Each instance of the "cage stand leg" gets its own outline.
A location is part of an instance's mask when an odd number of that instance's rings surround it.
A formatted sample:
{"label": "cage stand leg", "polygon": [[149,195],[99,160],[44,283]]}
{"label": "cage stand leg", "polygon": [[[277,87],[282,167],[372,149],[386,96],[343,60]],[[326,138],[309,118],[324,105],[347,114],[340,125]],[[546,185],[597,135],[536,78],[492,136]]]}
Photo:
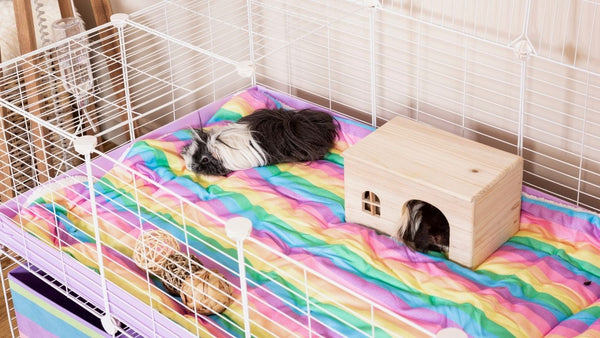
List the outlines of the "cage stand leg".
{"label": "cage stand leg", "polygon": [[88,182],[92,219],[92,223],[94,230],[94,237],[96,244],[96,249],[98,260],[98,269],[100,277],[104,307],[104,314],[101,318],[101,322],[104,330],[109,334],[114,336],[118,331],[118,322],[110,314],[110,302],[109,304],[105,272],[105,268],[103,262],[102,244],[100,234],[95,198],[94,179],[92,174],[91,155],[97,144],[97,137],[90,135],[86,135],[76,138],[73,144],[76,151],[85,157],[85,164]]}
{"label": "cage stand leg", "polygon": [[249,317],[249,309],[247,293],[247,286],[244,254],[243,241],[249,236],[252,229],[252,223],[248,218],[242,217],[235,217],[228,220],[225,225],[227,236],[236,242],[237,250],[238,254],[239,274],[243,313],[245,337],[251,337]]}
{"label": "cage stand leg", "polygon": [[[119,45],[119,38],[114,36],[114,28],[99,31],[102,49],[108,57],[118,59],[120,51],[125,46]],[[124,109],[126,108],[122,102],[125,100],[125,90],[122,77],[122,68],[116,63],[109,63],[108,68],[111,82],[116,100]],[[90,0],[95,21],[97,26],[110,22],[114,23],[112,17],[113,13],[110,0]],[[116,23],[115,28],[120,24],[123,28],[126,24],[127,14],[122,14],[116,17]],[[134,133],[137,138],[139,133],[138,128],[138,121],[136,120],[131,122],[134,128]],[[127,114],[121,114],[121,122],[128,122],[128,118]],[[126,133],[128,125],[124,126]]]}
{"label": "cage stand leg", "polygon": [[120,55],[122,64],[121,65],[121,72],[123,79],[123,87],[124,91],[125,105],[129,127],[129,138],[133,141],[136,137],[136,126],[133,117],[129,82],[129,78],[127,64],[127,59],[125,49],[125,35],[124,30],[128,23],[129,15],[124,13],[118,13],[111,15],[110,20],[113,25],[118,31],[119,45]]}

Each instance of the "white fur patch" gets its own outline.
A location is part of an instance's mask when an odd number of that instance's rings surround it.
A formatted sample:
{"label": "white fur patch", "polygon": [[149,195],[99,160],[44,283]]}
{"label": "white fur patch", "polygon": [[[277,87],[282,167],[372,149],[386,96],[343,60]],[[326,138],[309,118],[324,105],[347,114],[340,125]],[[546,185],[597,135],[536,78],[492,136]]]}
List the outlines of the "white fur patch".
{"label": "white fur patch", "polygon": [[249,169],[255,167],[263,166],[267,164],[267,156],[262,148],[252,136],[252,133],[245,124],[233,123],[222,127],[214,128],[209,131],[209,138],[207,144],[208,150],[212,153],[214,157],[221,161],[224,167],[232,171]]}
{"label": "white fur patch", "polygon": [[412,222],[411,233],[411,239],[414,241],[416,237],[416,234],[420,227],[422,219],[422,214],[421,210],[424,205],[424,204],[420,202],[413,206],[413,207],[411,211],[411,218]]}
{"label": "white fur patch", "polygon": [[191,167],[192,169],[193,159],[192,155],[197,151],[197,144],[194,140],[188,147],[185,151],[182,152],[182,156],[185,162],[186,168],[190,169]]}
{"label": "white fur patch", "polygon": [[408,209],[408,203],[406,203],[402,206],[400,223],[397,235],[397,239],[401,241],[402,241],[405,234],[408,229],[408,228],[410,221],[410,212]]}
{"label": "white fur patch", "polygon": [[[415,204],[412,209],[408,209],[408,201],[402,207],[400,224],[398,234],[398,239],[401,240],[404,238],[406,232],[410,230],[410,237],[411,241],[415,239],[418,230],[421,224],[422,216],[421,209],[425,204],[421,202]],[[412,226],[409,225],[412,224]]]}

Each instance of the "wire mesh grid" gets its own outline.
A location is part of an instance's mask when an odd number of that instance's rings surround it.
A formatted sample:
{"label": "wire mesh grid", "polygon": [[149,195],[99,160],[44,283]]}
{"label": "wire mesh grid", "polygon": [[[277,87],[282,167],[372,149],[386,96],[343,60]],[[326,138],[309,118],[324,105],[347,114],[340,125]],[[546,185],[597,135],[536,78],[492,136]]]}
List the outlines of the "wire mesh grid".
{"label": "wire mesh grid", "polygon": [[[34,197],[45,195],[53,206],[56,201],[74,197],[87,202],[91,196],[74,189],[67,194],[54,189],[64,180],[87,182],[83,156],[73,150],[73,141],[84,134],[96,136],[99,146],[92,167],[95,178],[109,174],[112,168],[122,168],[121,175],[112,178],[129,192],[119,195],[121,208],[136,204],[128,219],[99,203],[95,222],[92,210],[83,209],[74,221],[87,235],[74,240],[71,232],[59,227],[56,234],[41,228],[31,229],[32,223],[17,218],[21,230],[35,232],[63,251],[70,240],[70,255],[88,257],[90,266],[98,266],[93,246],[86,245],[95,223],[99,221],[103,245],[120,248],[114,256],[102,256],[108,281],[128,288],[150,306],[138,309],[149,322],[125,316],[127,311],[111,306],[112,314],[150,335],[170,331],[157,320],[173,303],[150,272],[143,275],[119,274],[134,263],[130,253],[139,233],[159,224],[176,229],[195,229],[200,224],[213,224],[211,236],[223,241],[230,250],[215,259],[193,248],[215,244],[186,230],[177,238],[184,254],[198,257],[205,265],[222,268],[237,295],[241,287],[234,244],[221,228],[224,222],[158,184],[123,166],[109,151],[218,99],[256,83],[306,99],[333,110],[379,125],[400,114],[525,157],[525,183],[580,205],[600,211],[597,134],[600,102],[600,83],[597,44],[591,43],[600,37],[600,25],[596,24],[598,1],[449,1],[440,6],[435,1],[286,1],[266,0],[225,2],[197,1],[166,1],[132,15],[122,30],[109,24],[84,33],[85,39],[70,42],[71,51],[83,49],[89,58],[94,84],[84,89],[87,99],[81,108],[61,76],[58,50],[64,43],[56,43],[44,49],[3,64],[1,90],[3,142],[0,146],[0,163],[7,171],[0,185],[4,201],[26,193],[18,202],[5,206],[4,213],[15,218]],[[326,279],[334,293],[348,293],[355,303],[365,304],[355,315],[371,325],[373,336],[380,321],[402,320],[343,288],[343,281],[331,281],[292,261],[286,277],[304,282],[305,290],[294,290],[249,265],[249,285],[267,295],[264,300],[250,293],[253,303],[268,307],[267,296],[274,296],[270,283],[295,295],[297,312],[307,315],[307,321],[294,321],[294,328],[271,323],[257,307],[249,309],[252,326],[271,335],[301,335],[324,323],[312,322],[310,311],[328,311],[312,299],[327,297],[310,281]],[[70,258],[64,257],[59,270],[50,273],[69,289],[81,289],[83,283],[98,284],[96,277],[74,279],[65,271]],[[199,335],[207,332],[196,323],[202,316],[175,314],[182,327]],[[137,231],[116,238],[103,228],[119,221]],[[258,259],[264,252],[260,242],[250,240],[248,259]],[[243,326],[217,314],[224,324],[239,333],[245,330]],[[104,192],[104,182],[95,181],[99,198],[115,198]],[[160,190],[177,203],[165,202],[151,193]],[[102,309],[102,294],[85,299]],[[138,190],[133,183],[143,179],[152,189]],[[50,189],[31,190],[43,182],[58,183]],[[210,325],[212,334],[227,334],[219,325]],[[251,68],[251,79],[239,75],[246,65]],[[518,47],[525,40],[525,56]],[[177,215],[177,219],[165,218],[164,213]],[[24,257],[28,262],[44,258]],[[187,307],[179,299],[175,307]],[[239,310],[242,301],[233,300]]]}
{"label": "wire mesh grid", "polygon": [[303,29],[302,18],[289,3],[280,7],[276,1],[256,1],[252,5],[261,9],[252,11],[254,16],[264,15],[263,30],[276,44],[262,44],[257,59],[257,83],[299,96],[340,112],[380,125],[400,114],[525,157],[525,184],[593,210],[600,210],[596,170],[599,159],[594,142],[597,123],[593,117],[598,110],[598,46],[592,42],[600,38],[600,26],[597,22],[598,1],[494,1],[485,3],[474,1],[450,1],[440,5],[433,1],[395,1],[303,3],[303,10],[318,9],[327,18],[311,22],[315,30]]}
{"label": "wire mesh grid", "polygon": [[[1,296],[0,306],[4,307],[0,313],[0,321],[3,325],[3,328],[8,329],[8,332],[2,331],[12,336],[18,335],[17,322],[12,295],[10,292],[4,292]],[[9,286],[8,273],[19,265],[8,256],[13,253],[7,249],[7,253],[3,253],[0,259],[0,269],[2,273],[2,290],[8,290]]]}
{"label": "wire mesh grid", "polygon": [[[5,299],[3,304],[6,308],[8,318],[6,318],[10,331],[3,334],[14,337],[19,337],[21,333],[18,327],[19,318],[16,313],[11,289],[11,282],[9,278],[9,273],[14,272],[21,268],[28,272],[37,281],[41,282],[47,288],[57,292],[76,305],[69,305],[69,310],[77,309],[77,315],[84,316],[86,315],[98,317],[98,322],[93,325],[101,325],[99,320],[104,314],[102,309],[88,300],[82,297],[67,287],[54,277],[46,272],[33,265],[22,257],[10,249],[5,248],[2,252],[2,267],[3,279],[2,283]],[[135,338],[140,336],[125,325],[119,323],[119,328],[115,335],[118,337],[128,337]],[[37,284],[31,283],[31,279],[27,279],[26,283],[21,285],[18,277],[15,274],[15,279],[12,283],[17,283],[20,288],[24,287],[27,288]],[[57,301],[50,299],[50,302]]]}
{"label": "wire mesh grid", "polygon": [[[82,163],[80,156],[74,152],[72,146],[74,138],[84,135],[94,135],[98,141],[98,149],[108,151],[173,120],[219,97],[248,86],[248,80],[238,76],[235,66],[213,58],[183,45],[172,43],[161,37],[130,25],[119,33],[111,24],[83,33],[84,38],[55,43],[42,50],[3,64],[2,91],[2,113],[1,118],[4,136],[1,151],[6,175],[2,183],[5,198],[9,198],[25,191]],[[60,66],[63,48],[68,48],[67,53],[78,53],[74,57],[86,59],[93,78],[93,84],[74,83],[75,78],[81,77],[81,66],[71,64],[63,66],[76,74],[70,78],[63,73]],[[72,93],[75,87],[82,100]],[[123,49],[118,48],[121,39]]]}
{"label": "wire mesh grid", "polygon": [[[197,335],[238,335],[246,329],[232,318],[242,318],[241,291],[241,280],[236,251],[240,249],[227,235],[221,219],[127,166],[117,159],[99,153],[92,165],[94,176],[102,179],[94,179],[94,201],[89,188],[84,167],[75,167],[66,174],[32,191],[24,202],[5,206],[4,214],[11,214],[20,227],[19,234],[13,235],[22,246],[24,262],[41,265],[48,269],[53,266],[49,274],[68,290],[97,289],[95,294],[85,293],[85,299],[90,308],[103,309],[103,297],[97,291],[109,288],[104,282],[113,283],[138,297],[146,306],[136,309],[134,319],[117,306],[109,306],[111,314],[144,336],[148,335],[161,336],[172,334],[180,336],[183,332],[161,326],[160,316],[167,316]],[[255,331],[274,336],[302,336],[310,334],[311,328],[329,326],[311,313],[324,313],[332,320],[340,321],[359,334],[366,334],[364,324],[369,327],[368,332],[376,332],[379,325],[391,322],[408,322],[407,332],[430,334],[419,327],[412,327],[410,322],[357,294],[341,283],[325,277],[269,248],[259,241],[253,240],[244,244],[245,258],[254,263],[245,266],[248,271],[246,282],[253,291],[247,295],[253,305],[249,307],[249,322]],[[207,323],[194,307],[181,299],[169,297],[164,288],[165,264],[159,271],[139,273],[132,272],[130,267],[141,264],[132,251],[136,250],[141,235],[160,228],[166,229],[177,238],[178,250],[187,259],[193,255],[202,262],[205,270],[225,274],[217,277],[232,287],[234,296],[227,316],[217,313],[213,314],[216,318]],[[47,244],[68,254],[50,257],[38,253],[24,237],[30,232]],[[279,296],[275,290],[285,290],[297,301],[288,304],[296,314],[287,313],[271,302]],[[103,275],[77,276],[72,269],[72,257],[97,271],[103,271]],[[68,217],[59,212],[56,219],[44,222],[37,217],[44,214],[43,210],[65,209],[69,209]],[[327,308],[334,303],[355,318],[361,319],[361,325],[349,321]],[[103,256],[99,261],[93,238],[101,238]],[[285,325],[271,322],[274,314],[288,318]],[[264,261],[265,255],[276,256],[285,263]],[[118,304],[119,294],[108,293],[113,303]],[[35,203],[42,203],[43,209],[26,209]],[[345,303],[336,303],[340,293],[345,293]],[[152,259],[170,260],[172,256],[164,254]],[[181,270],[189,270],[179,282],[191,274],[189,266],[183,265]],[[268,271],[280,271],[281,275],[275,279]],[[150,255],[153,248],[149,247],[141,256]],[[294,285],[304,285],[302,290],[295,289]],[[95,228],[99,229],[99,235],[94,237]],[[196,325],[197,321],[204,322],[204,326]],[[334,299],[328,300],[331,295],[336,295]],[[215,297],[214,302],[223,302]],[[320,336],[317,330],[313,335]]]}

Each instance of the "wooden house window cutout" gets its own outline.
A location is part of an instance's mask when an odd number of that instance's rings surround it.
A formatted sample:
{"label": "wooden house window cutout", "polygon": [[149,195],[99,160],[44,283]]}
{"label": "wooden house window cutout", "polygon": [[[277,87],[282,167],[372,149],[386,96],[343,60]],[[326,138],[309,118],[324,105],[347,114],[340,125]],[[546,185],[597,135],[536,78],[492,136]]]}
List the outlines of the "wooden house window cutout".
{"label": "wooden house window cutout", "polygon": [[380,202],[379,197],[374,193],[370,191],[366,191],[363,193],[362,204],[362,210],[367,213],[373,216],[379,217],[381,213]]}

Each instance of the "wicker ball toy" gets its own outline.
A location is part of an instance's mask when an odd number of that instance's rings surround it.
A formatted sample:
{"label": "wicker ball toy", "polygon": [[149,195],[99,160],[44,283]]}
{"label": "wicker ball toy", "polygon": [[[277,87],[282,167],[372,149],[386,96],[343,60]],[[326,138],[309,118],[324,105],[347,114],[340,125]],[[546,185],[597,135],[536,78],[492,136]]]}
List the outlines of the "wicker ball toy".
{"label": "wicker ball toy", "polygon": [[175,296],[179,296],[181,287],[185,279],[192,273],[194,273],[203,269],[203,265],[199,259],[195,256],[191,254],[189,258],[187,256],[180,253],[171,253],[163,263],[161,271],[159,275],[162,283],[166,290],[171,294]]}
{"label": "wicker ball toy", "polygon": [[153,230],[141,233],[136,242],[133,254],[133,258],[136,265],[142,269],[146,269],[151,272],[158,275],[162,269],[162,265],[167,259],[170,254],[177,252],[179,248],[179,244],[176,238],[166,231],[158,229],[160,230]]}
{"label": "wicker ball toy", "polygon": [[223,312],[233,301],[232,295],[233,291],[230,284],[221,273],[216,270],[210,270],[204,269],[188,276],[182,285],[180,295],[183,303],[189,308],[199,314],[208,315]]}

